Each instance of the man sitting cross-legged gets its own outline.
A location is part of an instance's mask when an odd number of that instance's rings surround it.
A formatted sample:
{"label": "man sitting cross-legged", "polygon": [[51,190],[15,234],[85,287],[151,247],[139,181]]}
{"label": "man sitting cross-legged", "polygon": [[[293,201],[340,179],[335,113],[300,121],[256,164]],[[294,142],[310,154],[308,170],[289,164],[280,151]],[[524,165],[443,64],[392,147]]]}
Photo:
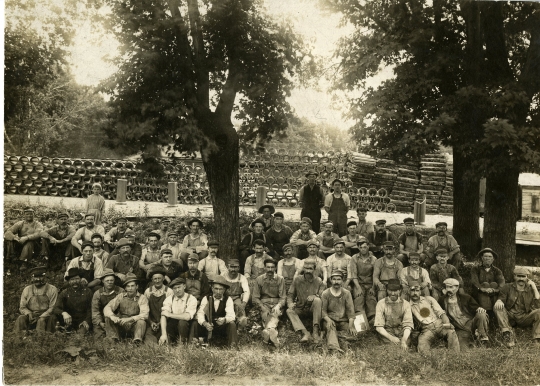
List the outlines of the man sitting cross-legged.
{"label": "man sitting cross-legged", "polygon": [[379,340],[385,343],[399,344],[402,350],[407,350],[409,346],[410,336],[411,332],[414,328],[413,315],[412,317],[411,307],[409,302],[401,298],[402,285],[398,279],[390,279],[387,286],[387,297],[381,300],[377,304],[374,325],[378,333]]}
{"label": "man sitting cross-legged", "polygon": [[169,342],[176,342],[185,343],[189,342],[190,329],[193,335],[192,325],[197,322],[193,319],[197,311],[197,299],[185,291],[186,287],[186,282],[184,278],[180,277],[172,281],[170,285],[174,293],[172,296],[168,296],[163,303],[161,311],[161,336],[159,340],[160,345]]}
{"label": "man sitting cross-legged", "polygon": [[317,343],[320,339],[320,327],[322,307],[322,302],[320,297],[326,288],[326,284],[318,277],[314,277],[315,263],[310,261],[304,263],[303,270],[304,274],[295,277],[287,295],[287,306],[288,304],[287,314],[296,332],[301,331],[303,335],[300,342],[305,343],[309,341],[310,335],[306,328],[300,319],[301,316],[312,316],[313,334],[313,338]]}
{"label": "man sitting cross-legged", "polygon": [[173,295],[173,291],[164,284],[164,280],[166,273],[164,269],[158,266],[157,266],[149,270],[149,276],[152,282],[143,294],[148,299],[149,311],[149,316],[147,320],[147,327],[145,337],[145,343],[150,345],[157,344],[158,340],[162,334],[160,329],[162,307],[166,298]]}
{"label": "man sitting cross-legged", "polygon": [[103,287],[94,292],[92,300],[92,321],[93,325],[94,339],[99,339],[105,337],[105,318],[103,313],[105,306],[119,294],[125,290],[115,284],[115,273],[110,269],[106,268],[97,279],[101,279]]}
{"label": "man sitting cross-legged", "polygon": [[239,328],[245,328],[248,321],[246,315],[245,309],[250,297],[250,291],[249,284],[245,276],[239,273],[240,265],[239,260],[235,259],[229,259],[228,266],[228,272],[223,273],[222,275],[227,281],[229,285],[228,294],[233,300],[236,319]]}

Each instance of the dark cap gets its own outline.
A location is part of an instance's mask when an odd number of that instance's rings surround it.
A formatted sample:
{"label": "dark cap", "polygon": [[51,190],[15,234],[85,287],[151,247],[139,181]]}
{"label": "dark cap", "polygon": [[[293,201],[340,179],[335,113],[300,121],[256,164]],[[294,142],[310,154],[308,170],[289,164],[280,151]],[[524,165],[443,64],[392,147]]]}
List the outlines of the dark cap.
{"label": "dark cap", "polygon": [[162,276],[166,276],[167,272],[165,270],[162,266],[155,266],[149,270],[148,276],[151,280],[153,277],[153,275],[157,274],[161,274]]}
{"label": "dark cap", "polygon": [[315,175],[313,176],[318,177],[319,174],[317,172],[313,171],[308,171],[305,175],[306,178],[310,176],[311,175]]}
{"label": "dark cap", "polygon": [[43,266],[39,266],[41,267],[36,267],[32,269],[29,271],[30,275],[34,277],[45,276],[45,275],[47,271],[47,267]]}
{"label": "dark cap", "polygon": [[196,253],[192,253],[188,256],[187,260],[190,261],[190,260],[193,261],[197,261],[198,263],[199,259],[199,257]]}
{"label": "dark cap", "polygon": [[84,242],[81,246],[81,250],[82,250],[86,247],[91,247],[93,250],[94,246],[93,243],[89,242]]}
{"label": "dark cap", "polygon": [[77,276],[79,276],[79,277],[84,273],[83,270],[82,270],[77,267],[73,268],[71,268],[68,270],[68,274],[65,276],[65,280],[68,281],[73,278]]}
{"label": "dark cap", "polygon": [[346,224],[347,228],[353,225],[357,226],[359,224],[355,221],[350,221]]}
{"label": "dark cap", "polygon": [[274,214],[274,218],[278,217],[280,218],[284,218],[284,214],[281,212],[275,212]]}
{"label": "dark cap", "polygon": [[384,219],[380,219],[375,221],[376,225],[384,225],[386,224],[386,220]]}
{"label": "dark cap", "polygon": [[343,244],[344,246],[345,242],[345,241],[341,239],[338,239],[334,241],[333,246],[335,247],[336,245]]}
{"label": "dark cap", "polygon": [[31,207],[25,207],[23,211],[24,212],[30,212],[34,213],[35,212],[33,208]]}
{"label": "dark cap", "polygon": [[334,270],[333,270],[330,276],[331,277],[336,276],[340,276],[342,279],[345,275],[344,276],[344,271],[340,269],[336,269]]}
{"label": "dark cap", "polygon": [[124,234],[124,237],[135,237],[135,232],[133,230],[129,229],[127,229]]}
{"label": "dark cap", "polygon": [[228,261],[228,265],[230,266],[232,265],[237,266],[241,265],[240,264],[238,259],[229,259]]}
{"label": "dark cap", "polygon": [[127,222],[127,219],[124,217],[119,217],[118,219],[117,217],[116,223],[123,221],[123,222]]}
{"label": "dark cap", "polygon": [[186,284],[186,282],[185,278],[181,277],[179,277],[175,279],[167,286],[172,289],[177,285],[182,284]]}
{"label": "dark cap", "polygon": [[477,255],[478,258],[481,258],[485,252],[489,252],[493,254],[494,258],[498,258],[498,255],[493,249],[489,248],[484,248],[478,252]]}
{"label": "dark cap", "polygon": [[105,238],[99,233],[94,233],[93,235],[92,233],[91,239],[93,239],[98,237],[102,240]]}
{"label": "dark cap", "polygon": [[414,226],[414,222],[415,222],[413,218],[407,217],[409,218],[405,218],[403,221],[404,224],[413,224]]}
{"label": "dark cap", "polygon": [[445,222],[439,222],[435,224],[435,227],[443,226],[447,227],[449,225]]}
{"label": "dark cap", "polygon": [[384,241],[382,245],[386,247],[387,246],[391,246],[395,248],[395,245],[393,241]]}
{"label": "dark cap", "polygon": [[254,220],[250,225],[252,227],[253,227],[258,223],[262,225],[263,227],[267,225],[265,223],[262,219],[258,218]]}
{"label": "dark cap", "polygon": [[304,222],[310,225],[311,227],[312,225],[312,220],[310,218],[306,217],[302,217],[301,219],[301,223]]}
{"label": "dark cap", "polygon": [[212,241],[208,241],[207,246],[210,247],[210,246],[219,247],[219,242],[216,240],[210,240]]}
{"label": "dark cap", "polygon": [[443,248],[438,248],[437,250],[436,248],[435,255],[437,256],[441,254],[448,254],[448,253],[447,249]]}
{"label": "dark cap", "polygon": [[160,251],[160,256],[164,255],[165,254],[169,254],[173,255],[173,251],[172,250],[168,248],[165,248]]}
{"label": "dark cap", "polygon": [[403,289],[399,280],[394,278],[393,279],[389,279],[387,284],[386,287],[387,290],[395,291]]}
{"label": "dark cap", "polygon": [[156,237],[158,241],[159,240],[161,239],[161,235],[155,232],[151,232],[148,234],[148,238],[151,237]]}

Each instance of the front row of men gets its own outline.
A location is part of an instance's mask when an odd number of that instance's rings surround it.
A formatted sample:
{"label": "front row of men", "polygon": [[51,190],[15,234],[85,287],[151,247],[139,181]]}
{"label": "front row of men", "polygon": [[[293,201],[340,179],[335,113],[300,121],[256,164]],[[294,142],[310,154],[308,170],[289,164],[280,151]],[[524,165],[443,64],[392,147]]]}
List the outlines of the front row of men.
{"label": "front row of men", "polygon": [[[202,290],[201,281],[207,277],[189,271],[174,279],[167,286],[163,283],[167,273],[163,267],[157,265],[149,273],[151,282],[143,293],[139,292],[137,276],[130,272],[123,276],[123,289],[115,285],[115,272],[107,267],[100,275],[101,287],[92,292],[81,268],[69,268],[65,278],[69,286],[59,293],[55,286],[46,283],[46,268],[36,268],[31,271],[32,283],[23,290],[20,305],[21,316],[16,320],[15,333],[22,336],[30,327],[42,331],[69,331],[83,334],[93,329],[95,338],[105,337],[115,341],[132,335],[134,343],[160,344],[191,341],[200,336],[211,338],[213,334],[225,336],[229,345],[234,347],[238,343],[237,327],[245,328],[247,321],[245,309],[250,298],[260,312],[264,328],[261,334],[265,342],[279,346],[278,327],[284,307],[295,331],[301,334],[301,342],[321,341],[321,333],[325,334],[329,350],[343,351],[348,340],[355,339],[358,332],[355,322],[359,315],[365,316],[365,311],[358,309],[357,299],[347,288],[347,273],[339,267],[330,271],[330,289],[317,273],[319,260],[309,258],[303,261],[302,273],[294,277],[287,292],[285,279],[276,273],[277,264],[270,256],[263,261],[264,272],[255,278],[248,280],[239,272],[239,260],[230,260],[226,274],[211,276],[210,290]],[[488,313],[472,297],[459,290],[462,283],[453,278],[445,278],[439,300],[427,295],[421,281],[407,280],[407,301],[404,296],[403,283],[397,278],[390,278],[384,283],[385,296],[377,302],[373,324],[382,342],[400,345],[404,350],[409,347],[411,336],[417,336],[419,353],[427,353],[436,336],[446,338],[450,350],[458,351],[469,347],[477,340],[480,344],[488,340]],[[501,288],[493,310],[507,346],[512,347],[515,341],[511,323],[520,327],[533,326],[533,340],[540,346],[540,295],[527,270],[519,267],[514,270],[514,281]],[[307,317],[313,326],[311,334],[304,324]],[[364,286],[355,287],[356,295],[364,291]]]}

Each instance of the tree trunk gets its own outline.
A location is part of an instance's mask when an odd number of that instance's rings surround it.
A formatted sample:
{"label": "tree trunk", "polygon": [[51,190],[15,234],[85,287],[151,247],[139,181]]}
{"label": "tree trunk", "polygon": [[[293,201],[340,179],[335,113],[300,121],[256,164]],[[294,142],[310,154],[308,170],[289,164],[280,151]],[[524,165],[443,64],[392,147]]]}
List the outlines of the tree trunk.
{"label": "tree trunk", "polygon": [[516,232],[516,224],[518,217],[518,207],[517,203],[518,195],[518,188],[519,170],[516,166],[512,168],[504,168],[488,175],[486,181],[486,206],[483,235],[483,246],[491,248],[499,255],[499,259],[495,260],[494,264],[502,270],[507,281],[513,281],[513,271],[515,266],[516,250],[515,240]]}
{"label": "tree trunk", "polygon": [[213,126],[213,139],[219,148],[209,153],[202,152],[202,158],[210,189],[213,209],[216,237],[220,244],[218,256],[226,262],[231,258],[238,258],[238,247],[240,239],[239,218],[239,138],[230,121],[225,119],[220,119],[214,115]]}
{"label": "tree trunk", "polygon": [[465,156],[454,148],[453,157],[454,161],[453,178],[454,189],[453,198],[454,212],[452,233],[460,246],[461,251],[466,258],[473,258],[479,249],[480,242],[479,225],[479,177],[470,175],[471,165],[471,159]]}

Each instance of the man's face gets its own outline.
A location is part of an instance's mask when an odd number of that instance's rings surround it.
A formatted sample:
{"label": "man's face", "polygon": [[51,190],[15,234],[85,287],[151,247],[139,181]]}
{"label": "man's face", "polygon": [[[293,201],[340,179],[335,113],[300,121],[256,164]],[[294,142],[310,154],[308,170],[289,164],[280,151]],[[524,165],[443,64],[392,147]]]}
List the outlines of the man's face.
{"label": "man's face", "polygon": [[358,210],[357,213],[358,217],[360,221],[365,221],[367,212],[363,210]]}
{"label": "man's face", "polygon": [[417,256],[411,256],[413,257],[409,257],[409,262],[412,267],[418,267],[420,263],[420,258]]}
{"label": "man's face", "polygon": [[262,233],[264,228],[262,224],[258,223],[256,223],[253,228],[254,229],[254,233],[258,234]]}
{"label": "man's face", "polygon": [[121,232],[124,232],[127,228],[127,222],[123,220],[121,220],[117,222],[117,230]]}
{"label": "man's face", "polygon": [[311,245],[307,248],[309,255],[314,256],[312,255],[317,255],[318,253],[319,248],[315,245]]}
{"label": "man's face", "polygon": [[94,225],[94,216],[86,216],[85,219],[85,223],[88,228],[92,228]]}
{"label": "man's face", "polygon": [[331,277],[331,282],[332,286],[336,289],[339,289],[342,285],[343,280],[341,276],[338,276],[336,275]]}
{"label": "man's face", "polygon": [[209,255],[214,256],[216,256],[218,252],[218,247],[216,246],[210,246],[209,248],[208,246]]}
{"label": "man's face", "polygon": [[138,287],[136,283],[134,282],[130,282],[125,286],[125,290],[128,296],[134,296],[137,292]]}
{"label": "man's face", "polygon": [[148,242],[150,249],[154,250],[157,249],[158,243],[158,238],[155,236],[151,236],[150,238],[149,236]]}
{"label": "man's face", "polygon": [[326,225],[325,223],[324,229],[327,234],[330,234],[332,232],[333,228],[333,224],[327,223]]}
{"label": "man's face", "polygon": [[437,255],[437,259],[440,264],[446,264],[448,259],[448,254],[446,253],[440,253]]}
{"label": "man's face", "polygon": [[160,274],[154,274],[152,277],[152,282],[155,287],[159,289],[160,288],[163,286],[164,276]]}
{"label": "man's face", "polygon": [[200,224],[197,222],[193,222],[190,226],[190,230],[192,234],[197,234],[200,228]]}
{"label": "man's face", "polygon": [[73,289],[77,289],[80,287],[81,279],[79,276],[76,276],[69,279],[68,283]]}
{"label": "man's face", "polygon": [[198,269],[198,261],[192,260],[188,260],[188,268],[192,275],[194,275]]}
{"label": "man's face", "polygon": [[492,264],[494,260],[494,257],[492,253],[490,252],[485,252],[482,256],[482,261],[484,266],[486,267],[490,267]]}
{"label": "man's face", "polygon": [[375,225],[376,229],[376,231],[379,233],[384,233],[386,229],[386,225],[382,223]]}
{"label": "man's face", "polygon": [[358,247],[361,254],[363,255],[367,255],[369,251],[369,245],[367,243],[363,243]]}
{"label": "man's face", "polygon": [[82,252],[83,260],[87,262],[88,262],[92,260],[94,250],[93,248],[89,246],[85,246],[83,250],[82,248]]}
{"label": "man's face", "polygon": [[213,284],[212,289],[214,298],[219,299],[217,300],[222,299],[223,296],[226,289],[226,287],[220,284]]}
{"label": "man's face", "polygon": [[284,220],[282,217],[274,217],[274,224],[280,226],[283,224]]}
{"label": "man's face", "polygon": [[39,288],[46,284],[46,277],[43,275],[40,275],[36,276],[32,276],[31,282],[37,287]]}
{"label": "man's face", "polygon": [[162,222],[160,225],[160,230],[164,231],[165,233],[168,230],[169,224],[168,222]]}
{"label": "man's face", "polygon": [[408,234],[410,234],[414,233],[414,228],[415,230],[414,224],[411,224],[409,223],[405,225],[406,233]]}
{"label": "man's face", "polygon": [[394,255],[394,247],[392,246],[384,246],[384,253],[387,258],[392,258]]}
{"label": "man's face", "polygon": [[127,236],[126,238],[130,244],[134,244],[135,242],[135,237],[134,235],[132,236]]}
{"label": "man's face", "polygon": [[309,175],[308,178],[308,182],[310,185],[314,185],[316,181],[316,176],[314,175]]}
{"label": "man's face", "polygon": [[125,256],[125,255],[129,255],[131,251],[131,246],[127,245],[123,245],[125,246],[120,247],[119,251],[120,253],[121,254]]}
{"label": "man's face", "polygon": [[265,271],[268,277],[269,276],[273,276],[276,268],[275,264],[271,263],[267,263],[266,265],[265,263]]}
{"label": "man's face", "polygon": [[516,283],[525,284],[528,282],[528,277],[527,275],[519,274],[514,274],[514,280]]}
{"label": "man's face", "polygon": [[173,289],[174,293],[176,296],[176,297],[180,298],[184,296],[186,285],[182,283],[178,284],[176,284]]}
{"label": "man's face", "polygon": [[394,302],[397,301],[401,293],[401,290],[394,290],[396,291],[391,290],[387,290],[388,298],[389,296],[390,300]]}
{"label": "man's face", "polygon": [[311,265],[304,265],[303,272],[304,270],[304,275],[308,278],[309,278],[313,277],[315,268]]}
{"label": "man's face", "polygon": [[418,287],[414,287],[410,289],[410,294],[411,300],[412,300],[416,302],[420,300],[421,293],[421,289]]}
{"label": "man's face", "polygon": [[459,285],[453,285],[445,284],[446,291],[446,295],[450,297],[454,296],[458,291],[459,289]]}
{"label": "man's face", "polygon": [[[171,264],[173,255],[169,253],[166,253],[162,255],[162,261],[163,265],[168,266]],[[189,260],[188,262],[188,267],[189,265]]]}
{"label": "man's face", "polygon": [[239,265],[235,264],[230,264],[229,267],[229,275],[233,278],[235,278],[239,272]]}
{"label": "man's face", "polygon": [[168,237],[168,242],[169,244],[174,246],[175,245],[176,245],[178,239],[177,235],[171,235],[169,236]]}
{"label": "man's face", "polygon": [[115,280],[113,276],[108,276],[103,279],[102,280],[105,290],[110,291],[114,288],[114,286]]}
{"label": "man's face", "polygon": [[271,210],[269,208],[265,208],[262,213],[264,218],[268,218],[267,219],[271,216]]}
{"label": "man's face", "polygon": [[34,213],[32,212],[24,212],[24,218],[26,222],[32,222],[34,217]]}
{"label": "man's face", "polygon": [[336,254],[341,256],[344,252],[345,247],[341,242],[340,244],[336,244],[334,247]]}
{"label": "man's face", "polygon": [[437,232],[439,235],[443,235],[446,232],[447,228],[445,225],[440,225],[436,227]]}
{"label": "man's face", "polygon": [[292,256],[293,252],[292,253],[292,248],[286,248],[283,252],[285,258],[290,258]]}
{"label": "man's face", "polygon": [[62,227],[63,227],[67,224],[68,218],[66,216],[62,216],[57,219],[57,224]]}
{"label": "man's face", "polygon": [[336,191],[338,193],[342,192],[341,191],[342,186],[340,182],[335,182],[332,186],[335,192]]}
{"label": "man's face", "polygon": [[263,254],[264,250],[264,246],[260,245],[261,244],[256,244],[254,247],[255,254],[258,256],[261,256]]}
{"label": "man's face", "polygon": [[347,230],[349,235],[354,235],[356,234],[356,230],[357,226],[356,225],[352,225],[347,228]]}
{"label": "man's face", "polygon": [[94,247],[94,249],[100,249],[102,245],[102,239],[99,237],[95,237],[91,240]]}
{"label": "man's face", "polygon": [[304,233],[308,233],[308,232],[310,228],[309,224],[308,224],[304,222],[305,223],[301,223],[300,228],[303,234]]}

